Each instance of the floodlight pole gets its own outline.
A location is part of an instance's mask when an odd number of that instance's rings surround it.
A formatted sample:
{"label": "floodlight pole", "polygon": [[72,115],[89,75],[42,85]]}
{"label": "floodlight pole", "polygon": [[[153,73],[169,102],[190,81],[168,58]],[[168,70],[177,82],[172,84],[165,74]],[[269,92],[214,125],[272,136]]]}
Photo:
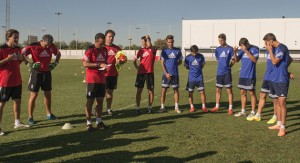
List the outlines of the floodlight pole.
{"label": "floodlight pole", "polygon": [[3,43],[7,42],[6,41],[5,32],[6,34],[6,26],[1,26],[1,27],[3,30]]}
{"label": "floodlight pole", "polygon": [[60,36],[60,15],[64,14],[61,12],[55,12],[55,15],[59,16],[58,17],[58,39],[59,45],[59,49],[61,49],[61,45]]}

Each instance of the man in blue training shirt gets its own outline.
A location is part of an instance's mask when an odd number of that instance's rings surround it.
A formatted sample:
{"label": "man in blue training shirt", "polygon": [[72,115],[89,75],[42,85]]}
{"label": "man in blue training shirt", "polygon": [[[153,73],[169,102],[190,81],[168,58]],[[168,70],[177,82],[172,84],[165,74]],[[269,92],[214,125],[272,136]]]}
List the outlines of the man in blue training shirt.
{"label": "man in blue training shirt", "polygon": [[[277,108],[278,108],[277,113],[278,118],[277,123],[276,125],[269,127],[269,129],[274,130],[279,130],[278,136],[283,137],[286,133],[285,127],[287,111],[286,106],[286,100],[288,92],[289,84],[289,75],[288,68],[290,64],[292,61],[291,57],[289,55],[289,51],[287,47],[283,44],[277,41],[277,40],[274,34],[270,33],[267,33],[263,39],[265,42],[266,49],[268,50],[273,66],[272,71],[270,75],[270,91],[269,95],[273,100],[276,109]],[[273,52],[273,48],[275,48],[275,52]]]}
{"label": "man in blue training shirt", "polygon": [[238,47],[234,47],[234,57],[236,62],[237,62],[241,61],[241,65],[240,76],[238,86],[239,89],[240,87],[241,101],[241,111],[234,115],[237,117],[242,116],[246,116],[245,109],[246,109],[247,95],[247,91],[248,91],[251,97],[251,104],[252,110],[250,114],[248,115],[247,119],[253,118],[255,114],[256,101],[257,101],[255,89],[256,83],[256,65],[259,55],[259,48],[250,44],[247,38],[241,38],[239,42],[240,49],[238,55],[236,55]]}
{"label": "man in blue training shirt", "polygon": [[200,94],[201,99],[202,103],[202,111],[204,112],[208,112],[206,106],[205,107],[206,97],[204,89],[203,74],[202,70],[205,64],[205,59],[203,55],[199,53],[198,52],[199,48],[195,45],[194,45],[190,48],[192,53],[185,57],[185,67],[189,70],[188,77],[188,81],[186,90],[189,92],[189,98],[190,108],[190,112],[194,112],[193,97],[194,88],[197,87],[197,89]]}
{"label": "man in blue training shirt", "polygon": [[174,91],[175,109],[176,113],[181,113],[181,112],[178,105],[179,101],[179,90],[178,92],[179,84],[179,78],[178,67],[182,62],[182,54],[180,49],[174,47],[174,38],[172,35],[168,35],[165,40],[167,45],[167,48],[162,51],[161,56],[161,63],[163,71],[162,78],[162,83],[161,104],[161,108],[159,112],[164,112],[165,110],[165,104],[167,88],[171,85]]}
{"label": "man in blue training shirt", "polygon": [[215,56],[218,62],[217,72],[216,81],[216,105],[212,110],[211,108],[210,112],[215,112],[219,110],[219,106],[220,102],[222,88],[225,87],[227,91],[229,104],[228,114],[231,115],[233,114],[232,107],[233,109],[233,102],[232,83],[231,68],[234,64],[235,62],[233,58],[234,52],[233,53],[233,48],[226,43],[226,35],[222,33],[218,36],[218,40],[220,44],[220,46],[216,48],[215,52]]}
{"label": "man in blue training shirt", "polygon": [[[271,84],[271,79],[270,75],[272,71],[273,65],[268,50],[266,50],[267,62],[266,66],[267,65],[264,77],[263,82],[261,89],[260,96],[259,100],[258,109],[255,116],[254,115],[253,119],[248,119],[246,120],[253,121],[261,121],[261,114],[266,101],[267,93],[268,95],[270,91],[269,86],[270,82]],[[266,122],[269,124],[273,124],[277,122],[277,109],[274,103],[273,102],[274,108],[274,113],[272,117],[269,121]],[[288,60],[288,67],[293,60],[289,55]],[[294,74],[289,73],[289,75],[290,79],[294,79]],[[273,48],[273,53],[275,53],[275,48]]]}

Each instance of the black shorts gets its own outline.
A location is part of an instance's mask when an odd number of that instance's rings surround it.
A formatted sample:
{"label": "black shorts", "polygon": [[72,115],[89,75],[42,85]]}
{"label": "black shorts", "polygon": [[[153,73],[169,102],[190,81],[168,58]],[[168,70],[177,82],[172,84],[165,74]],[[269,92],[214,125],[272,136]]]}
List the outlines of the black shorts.
{"label": "black shorts", "polygon": [[105,88],[111,90],[117,89],[117,86],[118,76],[106,76],[106,83]]}
{"label": "black shorts", "polygon": [[148,73],[146,74],[137,74],[135,85],[135,87],[140,88],[144,88],[145,80],[147,83],[147,89],[154,89],[154,73]]}
{"label": "black shorts", "polygon": [[223,87],[230,88],[232,87],[232,78],[231,71],[228,71],[228,72],[222,75],[217,75],[216,80],[216,87],[223,88]]}
{"label": "black shorts", "polygon": [[256,83],[256,79],[246,78],[239,78],[238,88],[245,90],[255,90]]}
{"label": "black shorts", "polygon": [[270,81],[264,80],[261,87],[261,92],[266,93],[270,93],[270,88],[269,84],[270,86]]}
{"label": "black shorts", "polygon": [[87,99],[92,99],[101,97],[105,97],[105,84],[99,84],[91,83],[87,83],[86,86],[86,95]]}
{"label": "black shorts", "polygon": [[39,92],[40,87],[43,91],[51,91],[52,89],[52,78],[51,71],[44,71],[46,72],[39,71],[35,69],[31,69],[30,77],[29,79],[28,86],[28,90],[32,92]]}
{"label": "black shorts", "polygon": [[9,101],[10,97],[12,100],[17,99],[21,99],[22,91],[22,85],[18,85],[20,86],[12,87],[0,87],[0,97],[1,95],[0,100],[1,102],[5,102]]}
{"label": "black shorts", "polygon": [[269,82],[270,91],[269,96],[274,99],[275,98],[282,97],[287,98],[289,86],[289,83],[283,83]]}

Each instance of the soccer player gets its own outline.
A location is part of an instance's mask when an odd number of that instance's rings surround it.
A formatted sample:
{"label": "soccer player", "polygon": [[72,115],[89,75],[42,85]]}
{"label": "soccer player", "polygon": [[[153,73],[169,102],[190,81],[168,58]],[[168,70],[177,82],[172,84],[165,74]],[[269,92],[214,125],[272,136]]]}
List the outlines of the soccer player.
{"label": "soccer player", "polygon": [[231,115],[233,114],[233,100],[232,85],[232,81],[231,68],[234,64],[235,62],[233,56],[234,55],[233,48],[226,43],[226,35],[222,33],[218,36],[218,40],[220,44],[220,46],[216,48],[215,52],[215,56],[218,62],[217,72],[216,79],[216,105],[212,110],[211,108],[210,112],[215,112],[219,110],[222,88],[225,87],[227,91],[229,104],[228,114]]}
{"label": "soccer player", "polygon": [[105,33],[105,47],[107,51],[108,55],[108,64],[110,64],[113,66],[109,66],[107,69],[105,74],[106,78],[106,88],[105,86],[106,92],[106,96],[107,110],[107,114],[112,115],[113,115],[113,112],[111,108],[112,103],[113,99],[113,93],[114,89],[117,89],[118,73],[118,72],[115,65],[118,63],[122,62],[121,61],[116,59],[115,56],[119,50],[120,52],[121,50],[122,49],[114,44],[113,44],[115,33],[113,30],[107,30]]}
{"label": "soccer player", "polygon": [[[282,44],[283,43],[278,42],[275,35],[271,33],[267,33],[263,39],[265,42],[266,49],[267,49],[270,55],[271,61],[273,65],[272,71],[270,75],[271,76],[270,81],[270,92],[269,96],[272,98],[275,105],[275,108],[278,108],[277,113],[278,118],[277,123],[276,125],[269,127],[269,129],[278,130],[279,130],[278,136],[283,137],[286,133],[285,127],[287,111],[286,106],[286,99],[288,94],[289,82],[289,78],[288,67],[291,61],[290,57],[289,56],[289,51],[286,45]],[[273,53],[273,49],[274,47],[274,51]]]}
{"label": "soccer player", "polygon": [[246,108],[247,96],[247,92],[249,92],[251,100],[251,106],[252,110],[250,114],[248,115],[247,119],[252,119],[255,114],[256,101],[257,101],[255,89],[256,83],[256,64],[259,57],[259,48],[256,46],[250,44],[247,38],[241,38],[239,42],[239,47],[241,48],[237,56],[236,52],[237,53],[238,46],[234,48],[234,54],[235,62],[237,62],[241,61],[241,65],[240,76],[238,86],[239,89],[240,87],[241,101],[241,107],[242,105],[241,111],[235,114],[236,117],[242,116],[246,116],[245,110]]}
{"label": "soccer player", "polygon": [[206,96],[204,88],[203,75],[203,74],[202,70],[205,64],[205,59],[203,55],[199,53],[198,52],[199,48],[195,45],[194,45],[190,48],[192,53],[185,57],[185,67],[189,70],[188,77],[187,90],[189,93],[190,112],[194,112],[193,97],[194,88],[197,87],[198,93],[199,91],[202,102],[202,111],[204,112],[208,112],[208,111],[205,105],[206,100]]}
{"label": "soccer player", "polygon": [[[57,47],[53,43],[53,37],[48,34],[43,36],[41,41],[33,43],[30,45],[23,48],[22,53],[24,56],[24,60],[25,64],[31,66],[31,71],[28,86],[28,90],[30,91],[30,95],[28,103],[28,113],[29,115],[28,124],[31,125],[35,124],[36,122],[34,119],[33,114],[35,106],[35,102],[38,96],[40,88],[44,91],[44,103],[46,108],[47,120],[54,120],[58,118],[52,113],[51,105],[52,101],[51,97],[52,83],[52,77],[51,72],[59,63],[61,55]],[[25,58],[30,55],[32,56],[32,64]],[[52,55],[56,55],[55,61],[51,63]]]}
{"label": "soccer player", "polygon": [[[3,110],[6,103],[10,98],[14,101],[13,104],[14,117],[15,121],[14,128],[25,128],[30,126],[24,124],[20,122],[21,98],[22,90],[22,82],[20,70],[20,65],[23,60],[21,53],[21,48],[17,46],[19,39],[19,32],[14,29],[8,29],[5,35],[6,39],[6,43],[0,46],[0,125],[1,123],[3,114]],[[5,135],[0,126],[0,136]]]}
{"label": "soccer player", "polygon": [[179,90],[178,92],[179,84],[179,78],[178,67],[182,62],[182,54],[180,49],[175,47],[174,46],[174,38],[172,35],[168,35],[165,40],[167,45],[167,48],[162,51],[161,56],[161,63],[163,71],[162,78],[162,82],[161,103],[161,108],[159,112],[164,112],[165,110],[165,106],[166,94],[167,90],[171,84],[174,91],[175,110],[177,113],[181,113],[181,112],[178,105],[179,101]]}
{"label": "soccer player", "polygon": [[[133,63],[138,72],[137,73],[137,74],[135,85],[136,89],[137,87],[136,100],[136,104],[137,108],[136,109],[136,113],[139,114],[141,113],[140,106],[141,96],[144,86],[146,80],[148,92],[148,113],[152,113],[152,105],[154,97],[154,66],[156,54],[157,49],[152,46],[150,37],[151,36],[147,35],[141,38],[141,41],[142,47],[138,52],[135,57],[133,61]],[[139,65],[137,65],[137,60],[140,59]]]}
{"label": "soccer player", "polygon": [[[253,121],[261,121],[261,114],[266,101],[267,94],[269,94],[270,90],[269,86],[271,78],[270,75],[272,71],[273,65],[271,60],[270,55],[268,50],[266,50],[267,61],[265,74],[264,77],[263,83],[261,87],[260,97],[259,100],[258,109],[255,115],[252,119],[248,119],[246,120]],[[274,113],[272,117],[269,121],[266,122],[269,124],[273,124],[277,122],[277,112],[278,108],[273,102],[274,108]],[[293,60],[289,55],[289,59],[288,66],[289,66]],[[294,79],[294,74],[289,73],[291,74],[289,74],[290,79]],[[273,48],[273,53],[275,52],[275,48]]]}
{"label": "soccer player", "polygon": [[87,130],[92,131],[95,129],[92,124],[91,118],[92,114],[92,109],[95,98],[97,103],[95,111],[96,111],[96,124],[97,128],[102,129],[107,128],[102,121],[103,102],[105,95],[105,82],[106,84],[105,72],[108,67],[107,60],[108,58],[106,49],[104,48],[105,40],[105,35],[101,33],[95,34],[95,43],[86,50],[82,60],[83,65],[86,69],[86,87],[87,93],[86,97],[87,99],[86,104],[85,111],[87,122]]}

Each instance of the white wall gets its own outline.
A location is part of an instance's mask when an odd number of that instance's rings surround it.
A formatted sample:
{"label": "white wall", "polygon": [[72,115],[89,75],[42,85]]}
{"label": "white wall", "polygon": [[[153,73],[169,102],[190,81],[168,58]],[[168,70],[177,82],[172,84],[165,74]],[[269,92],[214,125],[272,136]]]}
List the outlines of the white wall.
{"label": "white wall", "polygon": [[278,41],[283,43],[287,45],[290,50],[300,50],[300,18],[283,18],[278,19],[234,19],[212,20],[182,20],[182,45],[183,49],[188,48],[194,44],[203,49],[207,49],[213,46],[219,46],[218,40],[217,38],[220,33],[225,33],[227,36],[227,40],[228,44],[233,46],[237,45],[240,38],[244,37],[248,38],[249,42],[262,48],[264,47],[264,43],[262,39],[264,35],[271,32],[275,34]]}

